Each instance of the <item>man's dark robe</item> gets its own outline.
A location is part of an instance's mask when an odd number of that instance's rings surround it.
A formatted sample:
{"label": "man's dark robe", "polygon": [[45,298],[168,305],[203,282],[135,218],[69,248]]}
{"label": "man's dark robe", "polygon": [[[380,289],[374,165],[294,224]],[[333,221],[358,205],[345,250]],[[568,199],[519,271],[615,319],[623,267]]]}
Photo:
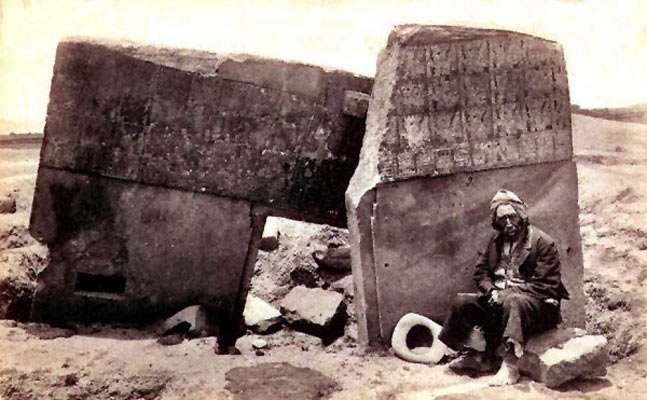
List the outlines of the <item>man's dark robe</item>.
{"label": "man's dark robe", "polygon": [[489,352],[493,352],[504,339],[512,339],[520,343],[525,343],[528,337],[554,327],[560,320],[559,301],[570,298],[561,280],[560,262],[557,247],[553,239],[536,227],[529,225],[524,231],[522,239],[510,256],[510,268],[516,268],[515,274],[519,279],[516,284],[510,284],[499,293],[500,300],[499,304],[492,304],[488,301],[491,293],[495,288],[495,270],[499,267],[503,246],[503,235],[497,232],[490,239],[485,251],[479,258],[474,274],[474,278],[479,294],[459,294],[454,301],[449,315],[439,336],[440,340],[458,351],[476,324],[484,330]]}

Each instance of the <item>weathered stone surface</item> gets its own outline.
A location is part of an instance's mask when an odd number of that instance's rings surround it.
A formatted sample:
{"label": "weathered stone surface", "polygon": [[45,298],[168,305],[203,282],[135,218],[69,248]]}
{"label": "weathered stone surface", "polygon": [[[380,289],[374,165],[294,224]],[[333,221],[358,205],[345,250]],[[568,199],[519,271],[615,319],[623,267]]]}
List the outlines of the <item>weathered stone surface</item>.
{"label": "weathered stone surface", "polygon": [[341,226],[346,225],[344,191],[357,164],[365,120],[344,114],[344,93],[348,91],[369,93],[373,80],[340,71],[328,71],[319,67],[244,56],[225,56],[199,51],[160,48],[124,43],[68,39],[58,45],[31,224],[32,233],[53,248],[49,269],[41,276],[33,311],[34,318],[131,319],[161,315],[191,304],[203,304],[238,330],[266,215],[278,215]]}
{"label": "weathered stone surface", "polygon": [[0,214],[4,214],[15,213],[16,211],[16,203],[15,198],[5,195],[4,196],[0,195]]}
{"label": "weathered stone surface", "polygon": [[316,288],[311,289],[303,286],[297,286],[291,290],[281,302],[281,310],[287,322],[292,326],[298,329],[311,332],[320,336],[333,336],[342,334],[344,325],[347,317],[344,297],[339,293]]}
{"label": "weathered stone surface", "polygon": [[572,298],[562,306],[566,325],[583,326],[582,257],[578,223],[577,176],[572,154],[568,92],[561,49],[556,43],[513,32],[450,27],[402,26],[395,29],[379,58],[376,78],[369,107],[360,161],[346,193],[353,273],[357,285],[355,298],[360,342],[374,344],[386,344],[399,317],[412,311],[441,322],[445,317],[451,300],[456,293],[475,291],[472,275],[478,252],[482,251],[490,234],[489,200],[500,187],[513,190],[530,204],[530,220],[557,240],[562,258],[562,276]]}
{"label": "weathered stone surface", "polygon": [[606,368],[608,361],[608,356],[606,347],[607,341],[605,337],[600,335],[587,335],[581,329],[556,329],[530,339],[525,348],[525,355],[518,361],[521,372],[540,382],[544,382],[548,388],[555,388],[575,378],[605,376]]}
{"label": "weathered stone surface", "polygon": [[244,56],[224,56],[196,51],[152,48],[130,44],[87,41],[70,39],[58,45],[41,165],[139,182],[248,200],[275,208],[299,211],[304,218],[345,226],[344,191],[357,163],[364,127],[362,118],[347,117],[343,112],[344,91],[370,92],[372,80],[338,71],[327,71],[319,67]]}
{"label": "weathered stone surface", "polygon": [[210,320],[207,309],[203,306],[199,305],[194,305],[183,309],[165,320],[163,326],[164,334],[175,333],[185,334],[191,337],[216,336],[219,334],[218,326],[210,322]]}
{"label": "weathered stone surface", "polygon": [[382,85],[373,92],[383,91],[385,104],[371,109],[380,115],[382,128],[377,161],[380,181],[394,181],[412,177],[445,175],[461,171],[471,171],[570,159],[572,152],[570,125],[570,103],[562,50],[557,43],[522,34],[502,31],[448,27],[411,25],[397,27],[389,38],[387,47],[381,54],[378,75]]}
{"label": "weathered stone surface", "polygon": [[223,319],[234,317],[248,253],[248,245],[253,239],[252,213],[247,202],[105,178],[41,167],[38,176],[30,229],[33,236],[48,244],[50,251],[50,263],[40,275],[31,315],[37,319],[128,319],[140,321],[148,317],[160,317],[187,306],[198,303],[213,307]]}
{"label": "weathered stone surface", "polygon": [[243,313],[245,325],[254,332],[262,334],[273,332],[280,328],[282,321],[282,315],[278,310],[263,300],[253,295],[249,294],[246,301],[245,308]]}

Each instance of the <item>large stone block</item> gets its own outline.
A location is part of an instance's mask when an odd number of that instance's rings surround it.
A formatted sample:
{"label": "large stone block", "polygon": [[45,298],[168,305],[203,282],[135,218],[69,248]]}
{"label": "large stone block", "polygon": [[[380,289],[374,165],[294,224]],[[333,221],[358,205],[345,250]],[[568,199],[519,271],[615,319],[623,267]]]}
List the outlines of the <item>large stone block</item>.
{"label": "large stone block", "polygon": [[35,200],[38,204],[32,212],[31,232],[37,238],[47,243],[50,249],[50,264],[39,277],[32,313],[35,319],[100,319],[141,320],[171,312],[192,304],[204,304],[220,311],[224,320],[234,317],[253,231],[251,207],[248,202],[151,186],[41,167],[39,172]]}
{"label": "large stone block", "polygon": [[246,56],[225,56],[200,51],[157,48],[124,43],[69,39],[58,45],[31,223],[31,232],[50,246],[52,257],[47,270],[41,275],[32,314],[38,319],[135,319],[174,311],[190,304],[201,304],[213,309],[224,319],[239,323],[266,215],[271,214],[341,226],[346,225],[344,192],[357,163],[364,129],[364,117],[345,115],[345,93],[370,93],[373,80],[340,71],[329,71],[319,67]]}
{"label": "large stone block", "polygon": [[519,367],[522,372],[537,381],[542,382],[549,388],[556,388],[569,381],[578,378],[591,378],[605,375],[608,362],[607,341],[603,335],[586,335],[584,331],[579,329],[555,329],[530,339],[525,347],[525,353],[519,361]]}
{"label": "large stone block", "polygon": [[319,67],[244,56],[223,56],[196,51],[161,49],[135,45],[70,39],[59,44],[55,65],[41,165],[173,188],[244,199],[275,208],[301,212],[302,219],[319,220],[338,225],[345,225],[344,191],[357,163],[364,127],[363,119],[344,114],[345,91],[370,93],[372,80],[339,71],[327,71]]}
{"label": "large stone block", "polygon": [[395,29],[380,56],[372,96],[367,115],[367,128],[358,167],[346,193],[360,339],[369,344],[387,343],[399,318],[409,312],[426,315],[441,323],[446,316],[451,299],[456,293],[475,291],[472,276],[478,251],[483,251],[490,233],[489,200],[500,187],[513,190],[528,202],[531,221],[556,239],[561,253],[563,278],[572,298],[563,304],[564,319],[568,325],[583,326],[582,259],[578,220],[577,173],[573,162],[570,125],[554,107],[568,101],[568,89],[563,76],[558,82],[552,70],[564,72],[563,56],[558,44],[530,36],[504,31],[432,26],[402,26]]}

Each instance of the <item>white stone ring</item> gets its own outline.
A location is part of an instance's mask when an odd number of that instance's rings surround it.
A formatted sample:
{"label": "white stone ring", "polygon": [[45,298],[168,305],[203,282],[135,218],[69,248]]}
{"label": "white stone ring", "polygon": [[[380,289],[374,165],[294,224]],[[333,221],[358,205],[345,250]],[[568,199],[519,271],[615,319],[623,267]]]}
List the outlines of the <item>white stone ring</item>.
{"label": "white stone ring", "polygon": [[[408,313],[401,318],[395,328],[391,340],[391,345],[396,355],[404,360],[417,363],[434,364],[438,363],[444,355],[448,353],[449,349],[445,344],[438,339],[442,326],[430,319],[421,315],[413,313]],[[409,332],[415,326],[422,326],[428,328],[432,334],[433,340],[431,347],[418,347],[411,349],[407,346],[406,340]]]}

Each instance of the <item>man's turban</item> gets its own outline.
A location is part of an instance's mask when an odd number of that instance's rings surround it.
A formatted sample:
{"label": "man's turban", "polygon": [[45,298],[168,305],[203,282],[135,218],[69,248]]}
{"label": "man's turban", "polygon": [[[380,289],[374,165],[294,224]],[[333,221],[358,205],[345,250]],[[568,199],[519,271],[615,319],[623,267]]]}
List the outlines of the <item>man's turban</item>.
{"label": "man's turban", "polygon": [[496,216],[496,212],[499,206],[504,205],[508,205],[512,206],[517,213],[521,218],[525,225],[529,222],[527,211],[527,206],[525,202],[517,195],[513,192],[505,189],[500,189],[494,196],[491,201],[490,209],[492,217],[492,222],[494,226]]}

